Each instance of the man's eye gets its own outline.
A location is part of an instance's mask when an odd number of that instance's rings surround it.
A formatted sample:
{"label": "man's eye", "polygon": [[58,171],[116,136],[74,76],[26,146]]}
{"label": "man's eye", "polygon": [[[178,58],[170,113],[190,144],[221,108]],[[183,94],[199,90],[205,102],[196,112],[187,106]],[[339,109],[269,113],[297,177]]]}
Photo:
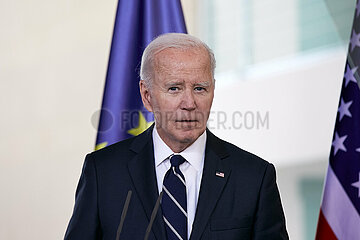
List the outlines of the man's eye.
{"label": "man's eye", "polygon": [[170,86],[169,91],[174,92],[174,91],[178,91],[180,89],[177,87],[171,87]]}
{"label": "man's eye", "polygon": [[207,90],[203,87],[195,87],[194,90],[198,92],[199,92]]}

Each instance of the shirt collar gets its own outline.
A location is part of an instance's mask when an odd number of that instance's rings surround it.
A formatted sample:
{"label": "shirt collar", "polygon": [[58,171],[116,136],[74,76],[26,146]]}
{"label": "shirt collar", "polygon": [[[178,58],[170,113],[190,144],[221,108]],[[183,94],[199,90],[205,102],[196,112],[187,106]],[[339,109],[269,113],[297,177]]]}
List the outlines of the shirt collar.
{"label": "shirt collar", "polygon": [[[205,152],[206,142],[207,136],[205,130],[198,138],[194,143],[181,152],[179,154],[185,158],[197,171],[201,171],[203,169]],[[152,133],[154,148],[155,166],[157,167],[159,165],[171,155],[175,153],[166,145],[159,135],[155,126],[153,129],[153,135]]]}

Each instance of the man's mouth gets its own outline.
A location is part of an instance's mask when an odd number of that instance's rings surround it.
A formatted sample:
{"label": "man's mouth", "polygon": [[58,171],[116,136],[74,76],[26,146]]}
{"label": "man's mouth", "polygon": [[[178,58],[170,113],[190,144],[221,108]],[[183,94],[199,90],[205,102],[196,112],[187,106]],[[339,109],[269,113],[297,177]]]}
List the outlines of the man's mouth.
{"label": "man's mouth", "polygon": [[197,120],[191,120],[183,119],[181,120],[177,120],[174,122],[190,122],[188,123],[193,122],[197,122]]}

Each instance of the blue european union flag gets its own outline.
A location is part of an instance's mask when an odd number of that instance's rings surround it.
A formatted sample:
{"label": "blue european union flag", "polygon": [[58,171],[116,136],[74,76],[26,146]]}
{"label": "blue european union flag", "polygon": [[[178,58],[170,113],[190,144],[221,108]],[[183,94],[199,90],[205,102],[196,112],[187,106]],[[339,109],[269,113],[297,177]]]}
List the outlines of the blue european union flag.
{"label": "blue european union flag", "polygon": [[149,126],[153,120],[153,115],[144,108],[142,103],[138,85],[139,81],[139,68],[143,51],[148,44],[157,36],[165,33],[174,32],[186,33],[186,28],[181,5],[180,0],[119,0],[117,10],[112,41],[102,105],[95,150],[99,149],[142,132]]}

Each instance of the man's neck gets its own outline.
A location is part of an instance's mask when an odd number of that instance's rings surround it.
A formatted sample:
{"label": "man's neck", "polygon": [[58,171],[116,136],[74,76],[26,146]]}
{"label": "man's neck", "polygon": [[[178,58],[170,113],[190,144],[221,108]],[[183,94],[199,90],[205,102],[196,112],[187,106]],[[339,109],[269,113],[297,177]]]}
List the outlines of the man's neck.
{"label": "man's neck", "polygon": [[175,153],[179,153],[183,151],[189,147],[195,142],[197,141],[197,140],[203,133],[195,139],[190,141],[191,140],[182,142],[177,141],[173,141],[170,139],[165,139],[161,134],[159,131],[158,132],[155,124],[155,130],[156,130],[158,135],[165,144]]}

